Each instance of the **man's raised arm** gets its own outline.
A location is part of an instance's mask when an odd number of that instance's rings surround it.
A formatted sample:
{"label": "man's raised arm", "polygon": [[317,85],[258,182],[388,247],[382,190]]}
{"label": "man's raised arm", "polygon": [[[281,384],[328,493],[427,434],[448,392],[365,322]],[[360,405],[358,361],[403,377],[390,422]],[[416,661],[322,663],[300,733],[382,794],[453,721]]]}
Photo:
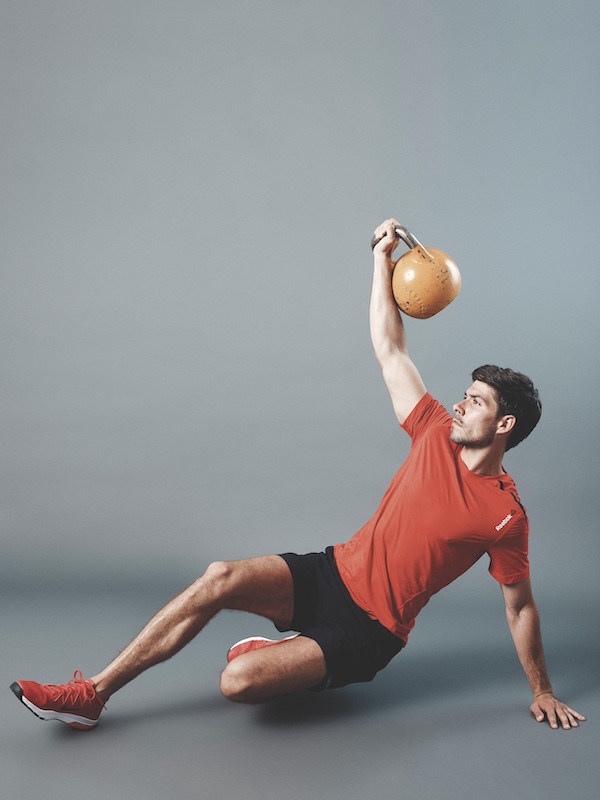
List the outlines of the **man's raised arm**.
{"label": "man's raised arm", "polygon": [[401,425],[426,392],[426,388],[418,371],[408,354],[404,326],[401,315],[393,296],[391,278],[394,265],[392,255],[397,246],[398,242],[395,232],[396,220],[390,219],[381,224],[374,233],[380,241],[374,248],[374,270],[370,304],[370,331],[375,354],[382,369],[383,377],[391,398],[395,413]]}

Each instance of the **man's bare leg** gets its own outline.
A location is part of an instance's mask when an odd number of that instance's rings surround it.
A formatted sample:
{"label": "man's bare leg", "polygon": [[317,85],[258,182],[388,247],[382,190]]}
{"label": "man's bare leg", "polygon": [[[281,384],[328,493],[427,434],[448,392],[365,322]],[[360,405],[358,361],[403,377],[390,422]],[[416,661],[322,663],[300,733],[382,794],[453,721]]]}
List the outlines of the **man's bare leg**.
{"label": "man's bare leg", "polygon": [[[279,556],[267,556],[243,561],[219,562],[210,565],[205,574],[159,611],[134,640],[102,671],[92,678],[99,696],[105,701],[113,694],[147,669],[172,657],[195,637],[220,610],[226,609],[247,611],[267,618],[284,629],[291,623],[293,611],[293,585],[290,571],[285,561]],[[227,680],[240,672],[239,664],[234,670],[232,661]],[[242,661],[259,654],[255,653],[240,657]],[[303,639],[313,645],[322,654],[316,643]],[[284,646],[293,645],[298,640],[293,640]],[[260,663],[252,658],[248,664]],[[273,668],[279,659],[273,658]],[[314,660],[314,649],[310,648]]]}

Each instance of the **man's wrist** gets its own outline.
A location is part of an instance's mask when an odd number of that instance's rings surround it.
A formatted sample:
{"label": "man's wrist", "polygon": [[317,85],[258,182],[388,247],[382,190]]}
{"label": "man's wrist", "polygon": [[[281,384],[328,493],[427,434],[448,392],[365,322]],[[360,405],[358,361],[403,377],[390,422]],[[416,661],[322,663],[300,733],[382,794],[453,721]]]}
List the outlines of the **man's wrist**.
{"label": "man's wrist", "polygon": [[390,256],[384,253],[374,252],[374,266],[377,268],[385,268],[391,272],[395,265],[395,260]]}

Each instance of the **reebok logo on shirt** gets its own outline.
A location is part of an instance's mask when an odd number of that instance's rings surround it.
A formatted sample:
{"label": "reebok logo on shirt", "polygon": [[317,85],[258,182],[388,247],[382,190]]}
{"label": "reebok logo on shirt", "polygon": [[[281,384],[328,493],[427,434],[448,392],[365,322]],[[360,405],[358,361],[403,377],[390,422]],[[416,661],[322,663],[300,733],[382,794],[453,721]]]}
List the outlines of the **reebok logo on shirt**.
{"label": "reebok logo on shirt", "polygon": [[516,512],[516,511],[512,510],[495,528],[496,531],[499,531],[508,524]]}

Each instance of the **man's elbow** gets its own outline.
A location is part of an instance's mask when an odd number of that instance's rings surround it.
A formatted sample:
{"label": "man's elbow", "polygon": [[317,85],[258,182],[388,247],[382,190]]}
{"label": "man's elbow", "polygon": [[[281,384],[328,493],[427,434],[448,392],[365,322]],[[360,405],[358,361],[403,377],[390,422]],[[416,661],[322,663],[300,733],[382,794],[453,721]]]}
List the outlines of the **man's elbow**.
{"label": "man's elbow", "polygon": [[516,604],[506,604],[506,616],[509,627],[513,628],[524,621],[530,621],[539,619],[539,615],[537,607],[532,597],[530,600],[525,600]]}

